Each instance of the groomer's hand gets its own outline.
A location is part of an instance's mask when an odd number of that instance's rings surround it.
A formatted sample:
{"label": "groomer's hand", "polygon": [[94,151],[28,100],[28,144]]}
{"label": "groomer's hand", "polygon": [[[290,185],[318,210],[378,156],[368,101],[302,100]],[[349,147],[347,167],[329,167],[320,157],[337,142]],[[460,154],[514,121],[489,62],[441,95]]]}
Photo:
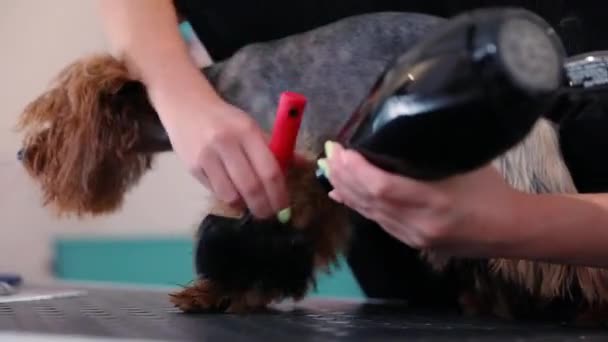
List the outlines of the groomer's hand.
{"label": "groomer's hand", "polygon": [[245,205],[258,217],[269,217],[287,206],[287,196],[283,176],[260,129],[249,115],[226,103],[202,74],[199,67],[190,56],[189,49],[178,29],[179,19],[173,0],[105,0],[99,2],[105,29],[109,38],[112,48],[125,64],[131,76],[141,81],[146,87],[150,99],[168,134],[175,152],[194,176],[213,191],[219,199],[233,205]]}
{"label": "groomer's hand", "polygon": [[239,109],[221,100],[210,100],[209,98],[176,96],[171,109],[180,114],[171,116],[171,120],[165,120],[175,152],[187,166],[191,174],[207,187],[221,200],[236,207],[248,207],[256,217],[266,218],[289,206],[285,180],[278,164],[271,152],[266,135],[251,117]]}
{"label": "groomer's hand", "polygon": [[489,227],[505,226],[491,223],[504,218],[516,200],[517,192],[506,184],[497,172],[489,166],[467,174],[436,182],[422,182],[386,172],[372,165],[360,154],[332,142],[327,162],[329,173],[329,179],[335,189],[329,195],[335,200],[355,210],[365,217],[379,224],[385,231],[411,247],[422,249],[431,248],[455,255],[483,255],[494,252],[496,247],[504,236],[504,232],[494,231]]}

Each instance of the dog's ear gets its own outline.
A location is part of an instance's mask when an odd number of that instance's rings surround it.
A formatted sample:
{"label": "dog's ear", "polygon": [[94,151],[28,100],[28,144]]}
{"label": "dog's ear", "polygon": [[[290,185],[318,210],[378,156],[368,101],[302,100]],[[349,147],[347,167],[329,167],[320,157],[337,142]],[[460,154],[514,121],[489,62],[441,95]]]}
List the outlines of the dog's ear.
{"label": "dog's ear", "polygon": [[137,151],[143,153],[150,153],[163,152],[173,150],[167,133],[149,99],[144,84],[139,81],[133,80],[124,83],[116,93],[106,95],[101,101],[107,101],[107,105],[113,113],[119,113],[124,116],[130,118],[139,125],[139,140],[136,147]]}

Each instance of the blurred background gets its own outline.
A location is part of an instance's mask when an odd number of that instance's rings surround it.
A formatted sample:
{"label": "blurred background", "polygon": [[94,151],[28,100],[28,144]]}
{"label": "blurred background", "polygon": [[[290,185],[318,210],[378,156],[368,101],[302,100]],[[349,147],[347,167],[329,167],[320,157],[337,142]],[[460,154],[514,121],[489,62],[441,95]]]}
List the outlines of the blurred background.
{"label": "blurred background", "polygon": [[[11,272],[22,274],[26,282],[75,281],[170,286],[186,284],[193,278],[192,253],[192,236],[199,220],[206,214],[211,196],[187,173],[173,154],[169,153],[159,156],[152,171],[145,176],[141,184],[129,194],[122,210],[110,216],[81,220],[54,217],[48,209],[42,207],[40,193],[16,161],[16,154],[20,144],[20,138],[15,131],[16,120],[24,106],[42,92],[59,70],[72,61],[89,53],[104,52],[107,47],[93,0],[0,0],[0,223],[0,273]],[[343,262],[332,276],[322,275],[316,295],[357,297],[361,294],[347,266]]]}

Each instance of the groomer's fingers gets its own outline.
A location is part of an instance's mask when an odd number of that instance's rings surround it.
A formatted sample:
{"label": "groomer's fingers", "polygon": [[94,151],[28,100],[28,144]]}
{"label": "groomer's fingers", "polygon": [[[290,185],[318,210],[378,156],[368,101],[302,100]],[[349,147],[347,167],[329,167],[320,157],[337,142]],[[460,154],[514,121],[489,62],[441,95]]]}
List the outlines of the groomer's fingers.
{"label": "groomer's fingers", "polygon": [[369,211],[374,204],[374,199],[367,196],[367,194],[361,191],[360,185],[353,182],[352,178],[348,175],[348,171],[340,168],[331,168],[329,180],[333,187],[335,193],[337,193],[342,203],[347,206],[358,211],[364,210]]}
{"label": "groomer's fingers", "polygon": [[334,189],[335,190],[330,191],[330,192],[328,195],[330,198],[339,203],[343,203],[344,202],[342,198],[342,197],[338,191]]}
{"label": "groomer's fingers", "polygon": [[346,166],[343,159],[344,150],[339,145],[335,144],[332,149],[330,156],[327,160],[329,175],[329,181],[339,195],[342,203],[352,208],[356,208],[368,210],[376,203],[377,198],[375,198],[365,190],[365,184],[361,183],[359,179],[353,174],[358,171]]}
{"label": "groomer's fingers", "polygon": [[223,163],[232,182],[236,187],[239,193],[254,216],[262,218],[266,218],[274,214],[262,182],[250,162],[243,148],[240,144],[235,144],[231,143],[229,144],[221,145],[217,147],[222,157]]}
{"label": "groomer's fingers", "polygon": [[205,160],[203,168],[194,171],[193,175],[203,184],[207,183],[212,192],[222,201],[233,206],[238,206],[241,202],[241,198],[236,188],[228,175],[228,173],[222,161],[218,155],[214,153],[207,153],[202,160]]}
{"label": "groomer's fingers", "polygon": [[402,222],[400,222],[391,217],[382,216],[376,219],[373,219],[384,231],[398,240],[411,247],[415,248],[419,248],[421,245],[419,236],[419,232],[415,229],[406,225]]}
{"label": "groomer's fingers", "polygon": [[204,187],[208,189],[212,189],[212,187],[209,180],[209,177],[208,177],[203,169],[200,169],[193,173],[193,175]]}
{"label": "groomer's fingers", "polygon": [[284,175],[278,163],[262,137],[254,134],[247,137],[244,141],[242,146],[251,163],[255,173],[259,178],[263,185],[266,195],[269,200],[273,212],[278,212],[288,206],[288,201],[287,188]]}
{"label": "groomer's fingers", "polygon": [[381,199],[383,203],[390,202],[394,202],[404,206],[426,205],[428,199],[428,195],[432,193],[427,185],[409,178],[387,172],[375,166],[368,161],[360,154],[351,150],[343,149],[340,145],[336,144],[333,148],[335,156],[330,162],[333,172],[340,174],[340,177],[347,180],[352,186],[357,188],[360,195],[370,201]]}
{"label": "groomer's fingers", "polygon": [[[245,209],[245,204],[242,199],[237,192],[235,187],[231,184],[233,191],[235,199],[228,201],[224,200],[224,198],[218,196],[218,200],[222,202],[223,204],[228,205],[234,209],[241,210]],[[215,189],[210,182],[209,177],[205,173],[205,171],[201,169],[201,170],[193,174],[196,179],[207,189],[214,193],[216,193]],[[224,174],[226,174],[225,168],[221,165],[222,169],[224,170]],[[226,177],[228,181],[230,180]]]}

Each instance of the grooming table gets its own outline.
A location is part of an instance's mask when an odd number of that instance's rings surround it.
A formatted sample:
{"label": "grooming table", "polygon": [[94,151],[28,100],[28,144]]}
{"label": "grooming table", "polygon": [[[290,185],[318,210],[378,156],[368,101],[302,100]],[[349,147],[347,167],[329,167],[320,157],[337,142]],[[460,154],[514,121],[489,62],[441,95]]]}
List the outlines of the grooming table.
{"label": "grooming table", "polygon": [[285,303],[275,306],[268,312],[240,316],[230,314],[190,315],[184,314],[173,308],[168,301],[167,290],[119,287],[81,286],[68,287],[49,287],[25,288],[17,295],[0,297],[0,341],[216,341],[372,341],[521,341],[608,341],[608,330],[576,330],[556,325],[513,324],[497,321],[482,321],[464,318],[454,314],[410,311],[403,303],[371,302],[361,302],[312,298],[297,304]]}

